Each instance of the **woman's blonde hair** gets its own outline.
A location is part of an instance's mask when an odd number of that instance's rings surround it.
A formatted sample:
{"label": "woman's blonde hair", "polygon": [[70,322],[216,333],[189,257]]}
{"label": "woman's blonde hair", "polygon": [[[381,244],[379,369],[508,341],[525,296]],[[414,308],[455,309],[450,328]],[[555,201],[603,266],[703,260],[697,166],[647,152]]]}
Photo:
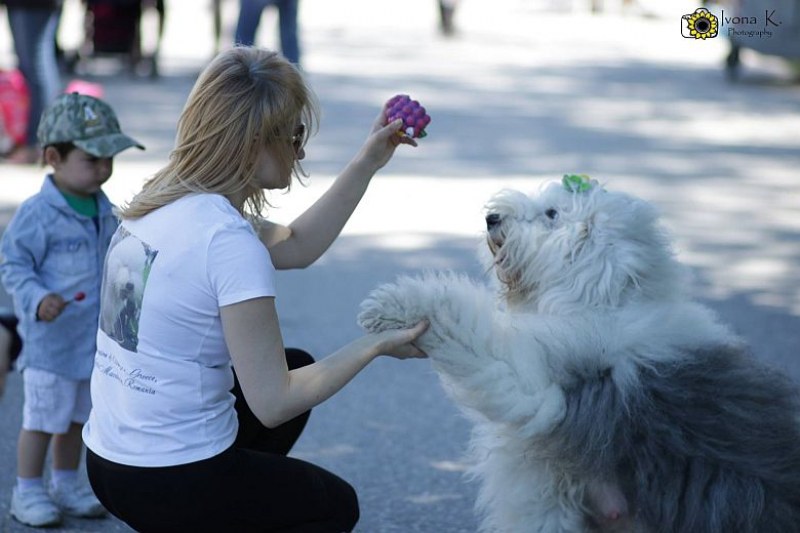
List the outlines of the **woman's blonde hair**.
{"label": "woman's blonde hair", "polygon": [[254,180],[256,160],[261,148],[268,145],[282,168],[291,168],[294,176],[302,172],[292,140],[298,120],[306,124],[306,131],[314,131],[319,114],[315,97],[296,68],[275,52],[253,47],[234,47],[217,55],[201,74],[193,87],[178,123],[176,142],[168,163],[144,184],[143,189],[119,213],[124,218],[138,218],[191,193],[201,192],[244,197],[246,201],[239,207],[244,215],[258,215],[268,203],[263,190]]}

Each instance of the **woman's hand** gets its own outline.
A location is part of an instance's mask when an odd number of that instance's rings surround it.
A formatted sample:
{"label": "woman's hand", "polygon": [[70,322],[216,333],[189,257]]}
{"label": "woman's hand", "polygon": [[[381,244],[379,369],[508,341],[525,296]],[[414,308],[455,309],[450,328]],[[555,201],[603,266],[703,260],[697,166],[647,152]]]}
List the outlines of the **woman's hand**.
{"label": "woman's hand", "polygon": [[398,145],[403,144],[418,146],[416,140],[402,133],[403,121],[399,119],[387,124],[384,105],[374,122],[370,133],[356,158],[376,171],[381,168],[390,160]]}
{"label": "woman's hand", "polygon": [[426,321],[421,321],[411,328],[405,329],[386,330],[381,332],[368,335],[377,343],[376,347],[378,354],[391,356],[398,359],[419,358],[426,358],[427,354],[418,348],[413,342],[424,333],[428,328],[430,324]]}

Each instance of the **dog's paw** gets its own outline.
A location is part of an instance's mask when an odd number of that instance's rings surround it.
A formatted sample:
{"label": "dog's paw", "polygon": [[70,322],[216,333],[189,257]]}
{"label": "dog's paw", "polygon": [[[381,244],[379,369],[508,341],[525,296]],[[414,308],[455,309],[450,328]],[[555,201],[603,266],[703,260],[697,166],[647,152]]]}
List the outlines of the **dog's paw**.
{"label": "dog's paw", "polygon": [[419,280],[404,277],[393,283],[384,284],[373,290],[361,304],[361,310],[357,318],[357,322],[361,327],[370,332],[378,332],[387,330],[408,328],[413,326],[425,318],[415,304],[420,301],[414,298],[414,293],[418,292]]}

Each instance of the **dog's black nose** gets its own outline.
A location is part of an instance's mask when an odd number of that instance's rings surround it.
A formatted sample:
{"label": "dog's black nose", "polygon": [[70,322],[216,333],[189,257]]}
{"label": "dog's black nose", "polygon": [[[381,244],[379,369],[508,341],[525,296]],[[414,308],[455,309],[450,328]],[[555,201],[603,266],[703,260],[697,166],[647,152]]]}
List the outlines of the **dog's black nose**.
{"label": "dog's black nose", "polygon": [[490,230],[501,222],[501,218],[499,214],[492,213],[486,216],[486,221],[487,229]]}

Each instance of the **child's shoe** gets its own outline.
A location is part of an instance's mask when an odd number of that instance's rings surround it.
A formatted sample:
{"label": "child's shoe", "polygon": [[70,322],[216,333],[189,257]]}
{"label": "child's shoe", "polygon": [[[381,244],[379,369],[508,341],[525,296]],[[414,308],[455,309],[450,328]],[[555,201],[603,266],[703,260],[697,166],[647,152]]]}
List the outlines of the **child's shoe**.
{"label": "child's shoe", "polygon": [[80,483],[63,483],[57,486],[51,487],[50,495],[55,503],[61,510],[65,514],[76,517],[85,518],[98,518],[106,515],[105,509],[88,486]]}
{"label": "child's shoe", "polygon": [[62,517],[59,509],[44,489],[40,487],[24,491],[19,491],[17,487],[13,487],[10,514],[18,521],[26,525],[34,527],[41,527],[57,525],[61,522]]}

